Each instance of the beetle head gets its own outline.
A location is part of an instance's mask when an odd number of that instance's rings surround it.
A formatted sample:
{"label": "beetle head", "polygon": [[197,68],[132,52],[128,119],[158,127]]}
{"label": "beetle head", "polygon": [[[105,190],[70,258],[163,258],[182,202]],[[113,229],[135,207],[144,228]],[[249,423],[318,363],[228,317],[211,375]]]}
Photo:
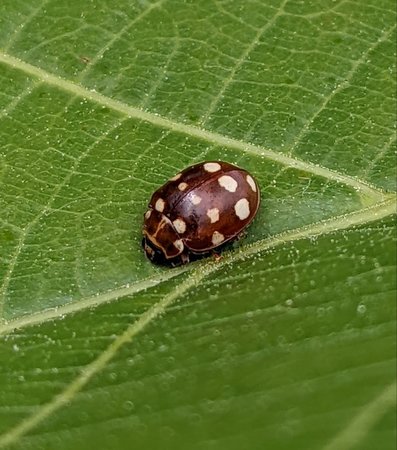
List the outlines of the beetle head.
{"label": "beetle head", "polygon": [[183,242],[174,227],[171,221],[163,214],[153,209],[149,209],[145,214],[143,230],[144,238],[142,244],[148,258],[152,261],[161,264],[182,254],[185,248]]}

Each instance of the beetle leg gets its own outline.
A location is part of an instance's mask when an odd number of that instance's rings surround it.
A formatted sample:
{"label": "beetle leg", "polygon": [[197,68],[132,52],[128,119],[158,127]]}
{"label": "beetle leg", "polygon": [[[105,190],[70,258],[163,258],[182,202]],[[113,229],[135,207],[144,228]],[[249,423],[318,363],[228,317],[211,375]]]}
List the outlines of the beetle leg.
{"label": "beetle leg", "polygon": [[187,254],[183,252],[183,253],[180,254],[180,257],[182,264],[187,264],[189,262],[189,258],[188,254]]}
{"label": "beetle leg", "polygon": [[213,255],[215,262],[219,262],[223,257],[220,253],[214,252]]}
{"label": "beetle leg", "polygon": [[245,230],[243,230],[236,236],[235,241],[238,241],[245,238],[248,235],[247,230],[243,229]]}

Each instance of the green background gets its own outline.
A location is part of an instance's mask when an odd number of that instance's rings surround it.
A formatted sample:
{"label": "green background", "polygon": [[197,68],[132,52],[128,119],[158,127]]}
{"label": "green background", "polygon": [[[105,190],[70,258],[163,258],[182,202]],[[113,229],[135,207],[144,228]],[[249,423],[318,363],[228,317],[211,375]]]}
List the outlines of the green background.
{"label": "green background", "polygon": [[[5,1],[0,4],[0,447],[20,449],[194,449],[395,449],[395,199],[395,6],[392,0],[176,1]],[[155,267],[146,260],[140,247],[142,218],[152,191],[184,167],[206,159],[228,160],[252,172],[261,187],[263,204],[249,232],[218,263],[210,259],[175,269]]]}

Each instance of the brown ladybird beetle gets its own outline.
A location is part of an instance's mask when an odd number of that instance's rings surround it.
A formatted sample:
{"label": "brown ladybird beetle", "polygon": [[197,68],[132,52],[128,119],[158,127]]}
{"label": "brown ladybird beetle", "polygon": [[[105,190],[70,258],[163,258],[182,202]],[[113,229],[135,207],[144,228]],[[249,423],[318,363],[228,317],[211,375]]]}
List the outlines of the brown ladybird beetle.
{"label": "brown ladybird beetle", "polygon": [[192,259],[196,259],[232,240],[237,238],[255,217],[260,203],[260,194],[258,186],[254,179],[247,171],[228,163],[220,161],[207,161],[186,168],[169,180],[152,195],[148,209],[144,215],[143,238],[142,244],[148,258],[155,263],[177,265],[185,263]]}

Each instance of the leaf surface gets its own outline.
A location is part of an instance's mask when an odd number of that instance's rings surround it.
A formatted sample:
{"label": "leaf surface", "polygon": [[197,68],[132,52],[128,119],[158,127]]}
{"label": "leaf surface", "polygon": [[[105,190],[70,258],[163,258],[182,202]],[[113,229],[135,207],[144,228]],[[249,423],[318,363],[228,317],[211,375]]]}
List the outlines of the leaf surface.
{"label": "leaf surface", "polygon": [[[394,448],[395,420],[395,204],[395,15],[391,0],[360,2],[229,1],[75,2],[45,1],[3,2],[0,18],[0,331],[0,447],[34,449],[141,448],[221,449],[262,448],[349,449]],[[262,202],[259,214],[247,234],[218,262],[208,260],[175,269],[155,267],[144,258],[140,245],[142,218],[150,193],[185,166],[207,159],[227,160],[251,171],[261,187]]]}

